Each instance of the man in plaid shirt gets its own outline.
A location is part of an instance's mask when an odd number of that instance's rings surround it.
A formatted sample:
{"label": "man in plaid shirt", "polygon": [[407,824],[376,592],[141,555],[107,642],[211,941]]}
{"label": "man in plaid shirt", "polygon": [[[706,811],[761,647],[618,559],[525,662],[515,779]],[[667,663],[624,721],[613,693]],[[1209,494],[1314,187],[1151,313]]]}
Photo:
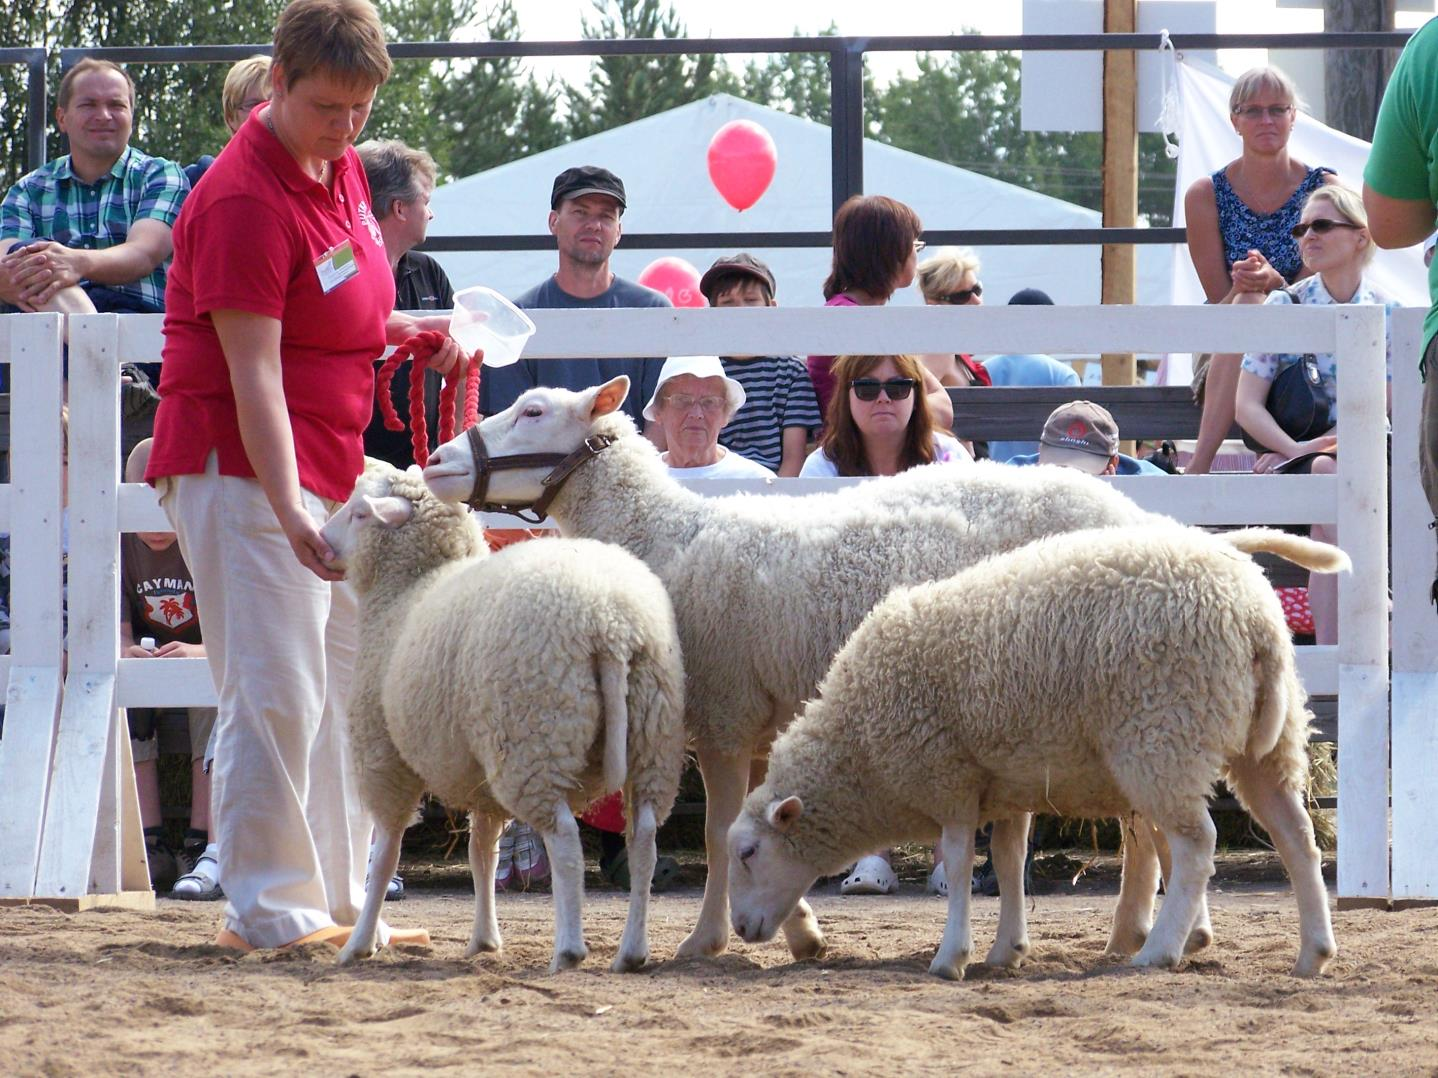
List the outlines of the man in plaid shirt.
{"label": "man in plaid shirt", "polygon": [[6,195],[0,209],[0,299],[6,310],[71,312],[163,312],[166,267],[172,252],[171,229],[190,185],[180,167],[144,153],[127,145],[133,128],[135,86],[125,70],[109,61],[86,59],[73,66],[59,85],[56,113],[57,127],[69,137],[71,152],[23,177]]}

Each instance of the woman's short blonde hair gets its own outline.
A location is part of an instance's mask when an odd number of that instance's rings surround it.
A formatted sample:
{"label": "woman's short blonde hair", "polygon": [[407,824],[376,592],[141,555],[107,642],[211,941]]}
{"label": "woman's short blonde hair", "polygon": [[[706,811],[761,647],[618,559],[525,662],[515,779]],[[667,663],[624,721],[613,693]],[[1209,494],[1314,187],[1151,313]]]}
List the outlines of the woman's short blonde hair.
{"label": "woman's short blonde hair", "polygon": [[269,83],[270,57],[263,55],[256,55],[239,61],[231,67],[225,78],[222,91],[222,108],[225,121],[232,129],[237,129],[247,117],[242,113],[242,106],[246,99],[257,96],[269,98]]}
{"label": "woman's short blonde hair", "polygon": [[1264,93],[1272,92],[1282,97],[1298,111],[1306,107],[1299,94],[1295,83],[1287,74],[1277,67],[1268,66],[1252,68],[1238,77],[1231,91],[1229,105],[1232,114]]}
{"label": "woman's short blonde hair", "polygon": [[1363,231],[1367,242],[1362,253],[1362,261],[1365,266],[1375,257],[1377,249],[1368,230],[1368,219],[1361,195],[1349,187],[1335,183],[1322,186],[1313,191],[1305,202],[1304,210],[1318,202],[1327,202],[1346,222],[1359,226]]}
{"label": "woman's short blonde hair", "polygon": [[980,269],[980,258],[973,249],[965,247],[945,247],[938,250],[918,267],[917,277],[920,288],[926,299],[935,299],[957,291],[966,275],[972,273],[977,279]]}
{"label": "woman's short blonde hair", "polygon": [[273,64],[281,69],[286,90],[306,76],[322,71],[338,81],[361,86],[378,87],[390,78],[392,68],[378,11],[370,0],[291,0],[277,20],[273,41]]}

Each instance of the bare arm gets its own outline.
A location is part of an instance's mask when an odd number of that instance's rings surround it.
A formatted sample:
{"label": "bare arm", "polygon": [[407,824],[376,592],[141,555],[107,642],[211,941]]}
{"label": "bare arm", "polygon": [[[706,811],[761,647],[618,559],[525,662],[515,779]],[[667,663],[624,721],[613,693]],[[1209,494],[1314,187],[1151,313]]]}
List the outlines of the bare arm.
{"label": "bare arm", "polygon": [[805,459],[808,440],[808,428],[800,426],[783,428],[781,435],[781,460],[777,473],[781,477],[798,477]]}
{"label": "bare arm", "polygon": [[124,242],[109,248],[94,250],[71,248],[49,241],[33,244],[24,251],[5,257],[6,266],[20,284],[20,303],[37,307],[47,302],[59,291],[85,280],[104,285],[128,284],[140,280],[169,258],[173,250],[171,228],[159,220],[148,218],[133,222]]}
{"label": "bare arm", "polygon": [[951,430],[953,422],[953,406],[945,388],[928,368],[921,365],[924,383],[924,390],[935,429]]}
{"label": "bare arm", "polygon": [[1277,460],[1267,461],[1270,465],[1278,461],[1331,447],[1336,440],[1330,432],[1305,442],[1295,441],[1285,433],[1267,409],[1266,402],[1272,383],[1248,371],[1240,371],[1235,397],[1235,412],[1238,423],[1246,432],[1272,452],[1259,460],[1261,466],[1269,456],[1276,455]]}
{"label": "bare arm", "polygon": [[303,503],[290,420],[283,388],[280,352],[281,324],[277,319],[238,310],[227,309],[210,312],[227,363],[236,403],[239,432],[248,458],[263,491],[299,561],[323,580],[341,580],[344,575],[325,567],[334,556]]}
{"label": "bare arm", "polygon": [[[450,316],[446,314],[418,317],[399,311],[393,311],[386,322],[386,343],[398,346],[417,333],[431,331],[449,333]],[[453,338],[448,338],[442,348],[431,357],[428,366],[446,377],[453,377],[462,373],[468,357]]]}
{"label": "bare arm", "polygon": [[1434,230],[1436,211],[1433,203],[1426,199],[1413,200],[1393,198],[1379,194],[1365,184],[1363,190],[1363,199],[1369,221],[1369,231],[1378,248],[1397,249],[1420,243]]}
{"label": "bare arm", "polygon": [[1208,301],[1215,304],[1225,302],[1232,294],[1232,283],[1219,228],[1216,200],[1211,178],[1201,177],[1192,184],[1185,195],[1185,221],[1189,254]]}

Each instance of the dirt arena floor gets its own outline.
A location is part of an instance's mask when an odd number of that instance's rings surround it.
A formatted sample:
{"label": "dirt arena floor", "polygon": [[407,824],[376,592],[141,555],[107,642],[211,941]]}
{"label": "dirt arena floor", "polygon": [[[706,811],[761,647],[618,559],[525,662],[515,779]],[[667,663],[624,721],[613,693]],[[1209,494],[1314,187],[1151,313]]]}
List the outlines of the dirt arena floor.
{"label": "dirt arena floor", "polygon": [[[938,982],[925,972],[943,922],[944,904],[911,879],[894,898],[841,898],[832,883],[818,887],[814,903],[831,945],[825,960],[793,965],[780,942],[753,947],[738,944],[716,961],[667,961],[697,913],[699,892],[693,885],[656,897],[650,938],[656,961],[641,974],[618,976],[606,971],[622,928],[626,897],[597,887],[586,905],[590,960],[581,971],[549,976],[551,909],[547,894],[503,895],[499,909],[507,948],[503,957],[463,958],[473,902],[457,870],[412,868],[410,898],[390,908],[393,924],[428,926],[434,945],[384,953],[358,969],[338,969],[330,948],[237,957],[212,946],[218,907],[162,900],[155,913],[105,912],[65,915],[43,907],[0,908],[0,1065],[6,1075],[172,1074],[316,1075],[520,1072],[538,1074],[940,1074],[944,1073],[1438,1075],[1438,909],[1335,914],[1340,953],[1325,977],[1305,983],[1287,975],[1297,949],[1296,910],[1270,856],[1241,853],[1223,858],[1211,894],[1217,943],[1177,972],[1136,971],[1102,954],[1116,889],[1111,858],[1073,887],[1065,874],[1029,903],[1033,959],[1015,974],[973,966],[963,983]],[[976,943],[986,951],[996,923],[997,899],[976,899]]]}

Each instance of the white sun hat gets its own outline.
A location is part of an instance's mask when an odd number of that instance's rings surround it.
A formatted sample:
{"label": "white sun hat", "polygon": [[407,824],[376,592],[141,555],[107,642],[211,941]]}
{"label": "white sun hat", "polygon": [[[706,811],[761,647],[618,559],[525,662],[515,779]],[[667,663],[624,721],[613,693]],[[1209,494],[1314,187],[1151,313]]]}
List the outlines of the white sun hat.
{"label": "white sun hat", "polygon": [[724,380],[729,412],[731,416],[745,403],[746,395],[741,383],[725,375],[719,356],[675,356],[667,358],[662,368],[653,394],[643,410],[644,419],[657,422],[657,402],[663,386],[668,380],[681,375],[692,375],[699,378],[719,377]]}

